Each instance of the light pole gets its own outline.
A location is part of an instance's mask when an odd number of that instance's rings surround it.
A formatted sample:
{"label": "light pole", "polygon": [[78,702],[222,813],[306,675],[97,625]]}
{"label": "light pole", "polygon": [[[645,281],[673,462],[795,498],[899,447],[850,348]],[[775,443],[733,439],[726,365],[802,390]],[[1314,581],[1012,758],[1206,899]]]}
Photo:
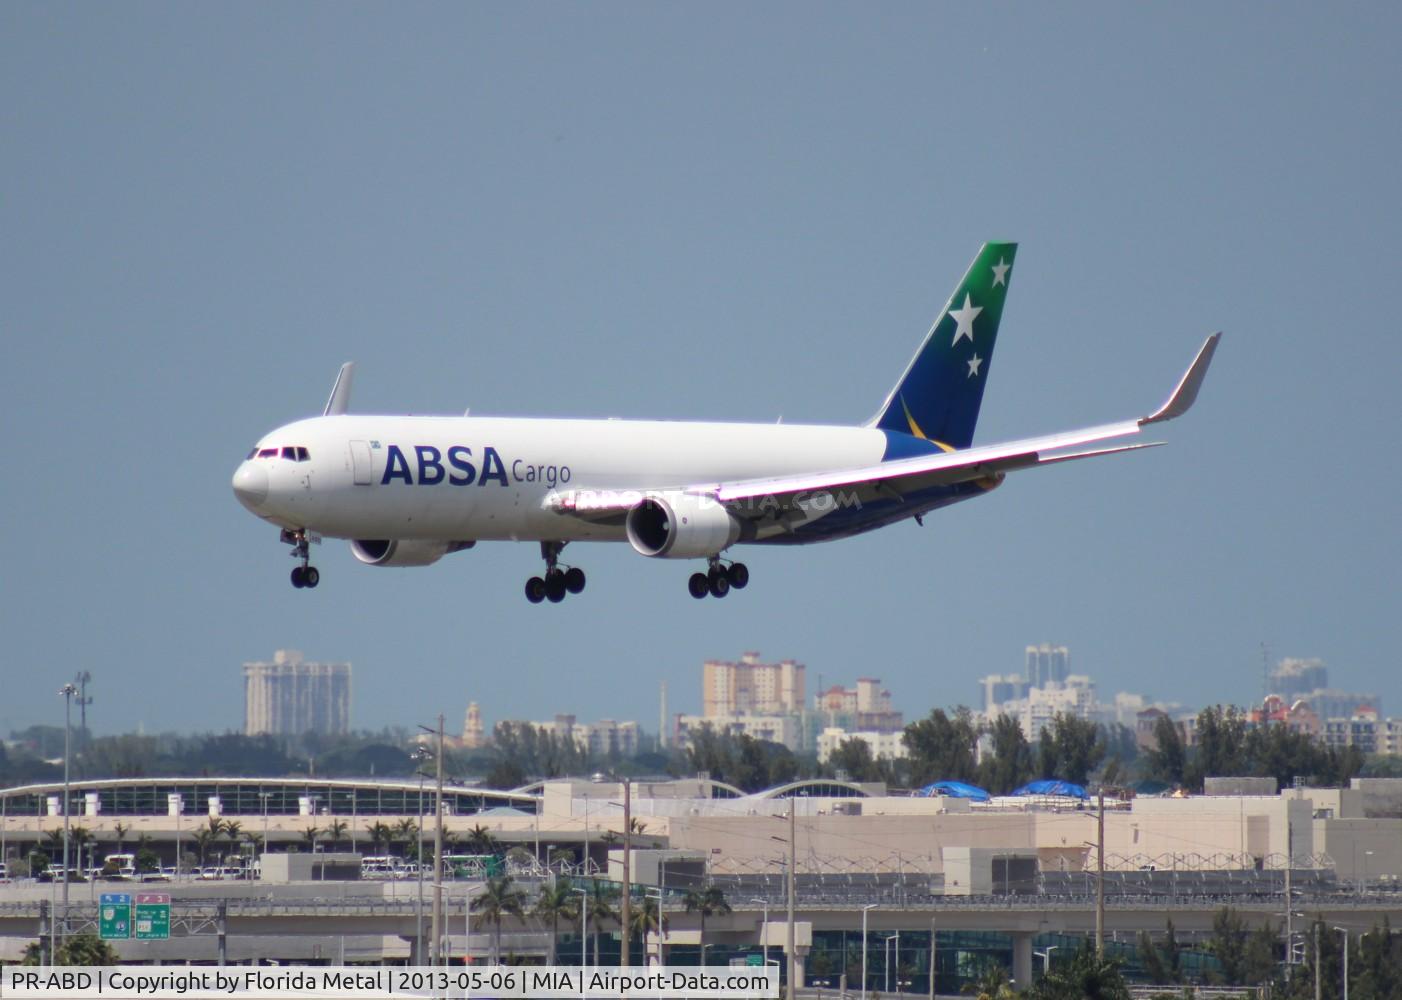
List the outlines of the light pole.
{"label": "light pole", "polygon": [[880,905],[873,902],[862,907],[862,981],[860,993],[861,1000],[866,1000],[866,991],[868,975],[867,946],[867,930],[868,912]]}
{"label": "light pole", "polygon": [[432,922],[431,965],[438,966],[441,951],[442,915],[443,839],[443,762],[444,740],[444,716],[439,713],[437,729],[433,729],[420,725],[420,729],[435,734],[437,739],[435,811],[436,815],[434,860],[435,868]]}
{"label": "light pole", "polygon": [[1049,972],[1051,954],[1058,946],[1054,945],[1050,945],[1043,951],[1034,951],[1035,955],[1042,958],[1044,963],[1043,970],[1044,978]]}
{"label": "light pole", "polygon": [[929,990],[929,1000],[935,1000],[936,990],[936,972],[937,968],[936,957],[937,953],[936,920],[932,917],[930,923],[930,950],[929,965],[930,969]]}
{"label": "light pole", "polygon": [[1368,863],[1368,859],[1375,853],[1371,850],[1364,850],[1364,860],[1360,875],[1360,895],[1365,895],[1367,891]]}
{"label": "light pole", "polygon": [[[269,831],[268,818],[269,820],[268,807],[268,801],[271,797],[273,793],[266,790],[262,790],[257,793],[261,803],[263,824],[262,851],[264,855],[270,853],[268,839]],[[260,860],[260,873],[261,871],[261,858]]]}
{"label": "light pole", "polygon": [[772,835],[771,839],[788,845],[787,875],[786,882],[786,910],[787,920],[786,935],[787,981],[785,995],[789,1000],[794,1000],[796,993],[795,975],[797,970],[794,932],[795,910],[796,846],[796,825],[794,796],[790,794],[787,801],[788,839]]}
{"label": "light pole", "polygon": [[[661,887],[645,887],[644,892],[645,897],[655,894],[657,899],[658,947],[658,966],[665,966],[665,942],[666,936],[663,912],[663,893]],[[646,958],[646,927],[644,926],[643,942],[645,960]]]}
{"label": "light pole", "polygon": [[589,859],[590,855],[589,846],[589,798],[586,792],[583,797],[584,803],[584,841],[582,857],[581,861],[582,865],[581,872],[583,876],[587,877],[589,873]]}
{"label": "light pole", "polygon": [[624,796],[624,828],[622,870],[622,890],[620,906],[620,921],[623,931],[621,935],[620,966],[625,967],[629,966],[629,938],[631,883],[631,835],[632,831],[631,804],[631,779],[623,778]]}
{"label": "light pole", "polygon": [[580,912],[581,926],[581,979],[587,964],[587,930],[589,889],[571,887],[571,891],[581,894]]}
{"label": "light pole", "polygon": [[[422,828],[423,814],[423,786],[425,775],[420,766],[416,767],[416,774],[419,780],[418,785],[417,815],[418,823],[416,853],[417,883],[416,912],[416,942],[415,959],[418,964],[423,964],[423,832]],[[433,755],[420,745],[410,756],[413,761],[420,765]]]}
{"label": "light pole", "polygon": [[890,989],[891,963],[892,941],[897,942],[896,946],[898,959],[898,944],[899,934],[898,933],[884,937],[883,952],[885,971],[885,991],[889,993]]}
{"label": "light pole", "polygon": [[759,902],[763,910],[763,920],[761,932],[761,939],[763,955],[763,960],[767,968],[769,959],[767,935],[768,913],[768,903],[767,899],[755,897],[750,901],[755,902]]}
{"label": "light pole", "polygon": [[72,700],[79,690],[73,683],[62,685],[58,693],[65,698],[64,786],[63,815],[63,887],[62,894],[63,916],[60,933],[60,939],[66,930],[69,900],[70,789],[71,709]]}
{"label": "light pole", "polygon": [[786,930],[787,952],[787,992],[788,1000],[795,1000],[797,987],[796,979],[797,967],[797,959],[795,943],[795,897],[796,875],[796,828],[795,799],[792,793],[789,797],[789,858],[787,890],[787,926]]}
{"label": "light pole", "polygon": [[1348,968],[1349,939],[1347,929],[1342,927],[1335,927],[1334,929],[1340,933],[1342,937],[1343,963],[1342,969],[1343,973],[1343,981],[1342,1000],[1348,1000],[1349,975]]}

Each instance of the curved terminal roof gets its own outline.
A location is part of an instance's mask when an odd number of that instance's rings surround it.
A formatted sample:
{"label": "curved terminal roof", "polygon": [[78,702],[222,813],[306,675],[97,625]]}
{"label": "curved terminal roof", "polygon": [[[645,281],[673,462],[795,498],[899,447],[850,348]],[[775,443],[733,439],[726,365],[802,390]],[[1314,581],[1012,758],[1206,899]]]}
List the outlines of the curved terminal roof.
{"label": "curved terminal roof", "polygon": [[[97,795],[98,815],[170,815],[170,795],[180,794],[183,815],[207,815],[214,798],[221,816],[304,815],[421,815],[433,812],[434,783],[396,779],[349,779],[222,777],[158,777],[85,780],[69,782],[70,816],[86,814],[88,795]],[[540,795],[446,785],[443,792],[446,811],[454,815],[469,815],[504,806],[535,815],[540,804]],[[62,781],[0,789],[0,808],[9,816],[58,814],[49,808],[49,799],[63,799]]]}
{"label": "curved terminal roof", "polygon": [[869,791],[860,784],[832,779],[804,779],[755,793],[754,798],[775,799],[798,797],[831,798],[858,797],[870,797]]}

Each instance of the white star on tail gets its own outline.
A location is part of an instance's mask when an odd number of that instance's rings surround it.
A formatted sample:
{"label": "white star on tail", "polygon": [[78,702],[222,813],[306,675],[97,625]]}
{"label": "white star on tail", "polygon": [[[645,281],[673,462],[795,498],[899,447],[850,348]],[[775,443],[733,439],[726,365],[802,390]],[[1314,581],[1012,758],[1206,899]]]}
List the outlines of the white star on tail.
{"label": "white star on tail", "polygon": [[983,359],[976,354],[968,361],[969,371],[968,377],[973,377],[979,374],[979,369],[982,363]]}
{"label": "white star on tail", "polygon": [[972,327],[974,319],[983,311],[982,307],[972,306],[969,293],[966,292],[964,303],[960,309],[950,311],[949,315],[956,320],[957,328],[951,346],[957,346],[961,338],[967,336],[973,343],[973,331]]}
{"label": "white star on tail", "polygon": [[1006,287],[1006,277],[1011,265],[1007,265],[1004,261],[1004,258],[1000,257],[999,263],[991,267],[994,274],[993,286],[1001,285]]}

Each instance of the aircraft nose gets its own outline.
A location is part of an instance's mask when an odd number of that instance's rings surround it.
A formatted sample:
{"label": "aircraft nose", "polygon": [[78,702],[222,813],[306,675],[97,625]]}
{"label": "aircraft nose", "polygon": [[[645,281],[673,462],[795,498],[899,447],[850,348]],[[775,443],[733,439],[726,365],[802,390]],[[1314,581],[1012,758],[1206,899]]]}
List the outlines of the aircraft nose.
{"label": "aircraft nose", "polygon": [[269,478],[265,467],[246,461],[237,470],[232,481],[232,488],[239,502],[252,512],[257,513],[260,506],[267,498],[269,491]]}

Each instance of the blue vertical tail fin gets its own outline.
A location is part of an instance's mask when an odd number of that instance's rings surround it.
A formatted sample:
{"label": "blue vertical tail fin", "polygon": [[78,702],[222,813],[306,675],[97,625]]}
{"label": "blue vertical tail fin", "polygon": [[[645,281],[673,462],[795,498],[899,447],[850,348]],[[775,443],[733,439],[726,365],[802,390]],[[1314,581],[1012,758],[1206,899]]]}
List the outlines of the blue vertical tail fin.
{"label": "blue vertical tail fin", "polygon": [[868,426],[925,439],[949,452],[971,446],[1017,248],[1016,243],[988,243],[983,246],[925,338],[912,361]]}

